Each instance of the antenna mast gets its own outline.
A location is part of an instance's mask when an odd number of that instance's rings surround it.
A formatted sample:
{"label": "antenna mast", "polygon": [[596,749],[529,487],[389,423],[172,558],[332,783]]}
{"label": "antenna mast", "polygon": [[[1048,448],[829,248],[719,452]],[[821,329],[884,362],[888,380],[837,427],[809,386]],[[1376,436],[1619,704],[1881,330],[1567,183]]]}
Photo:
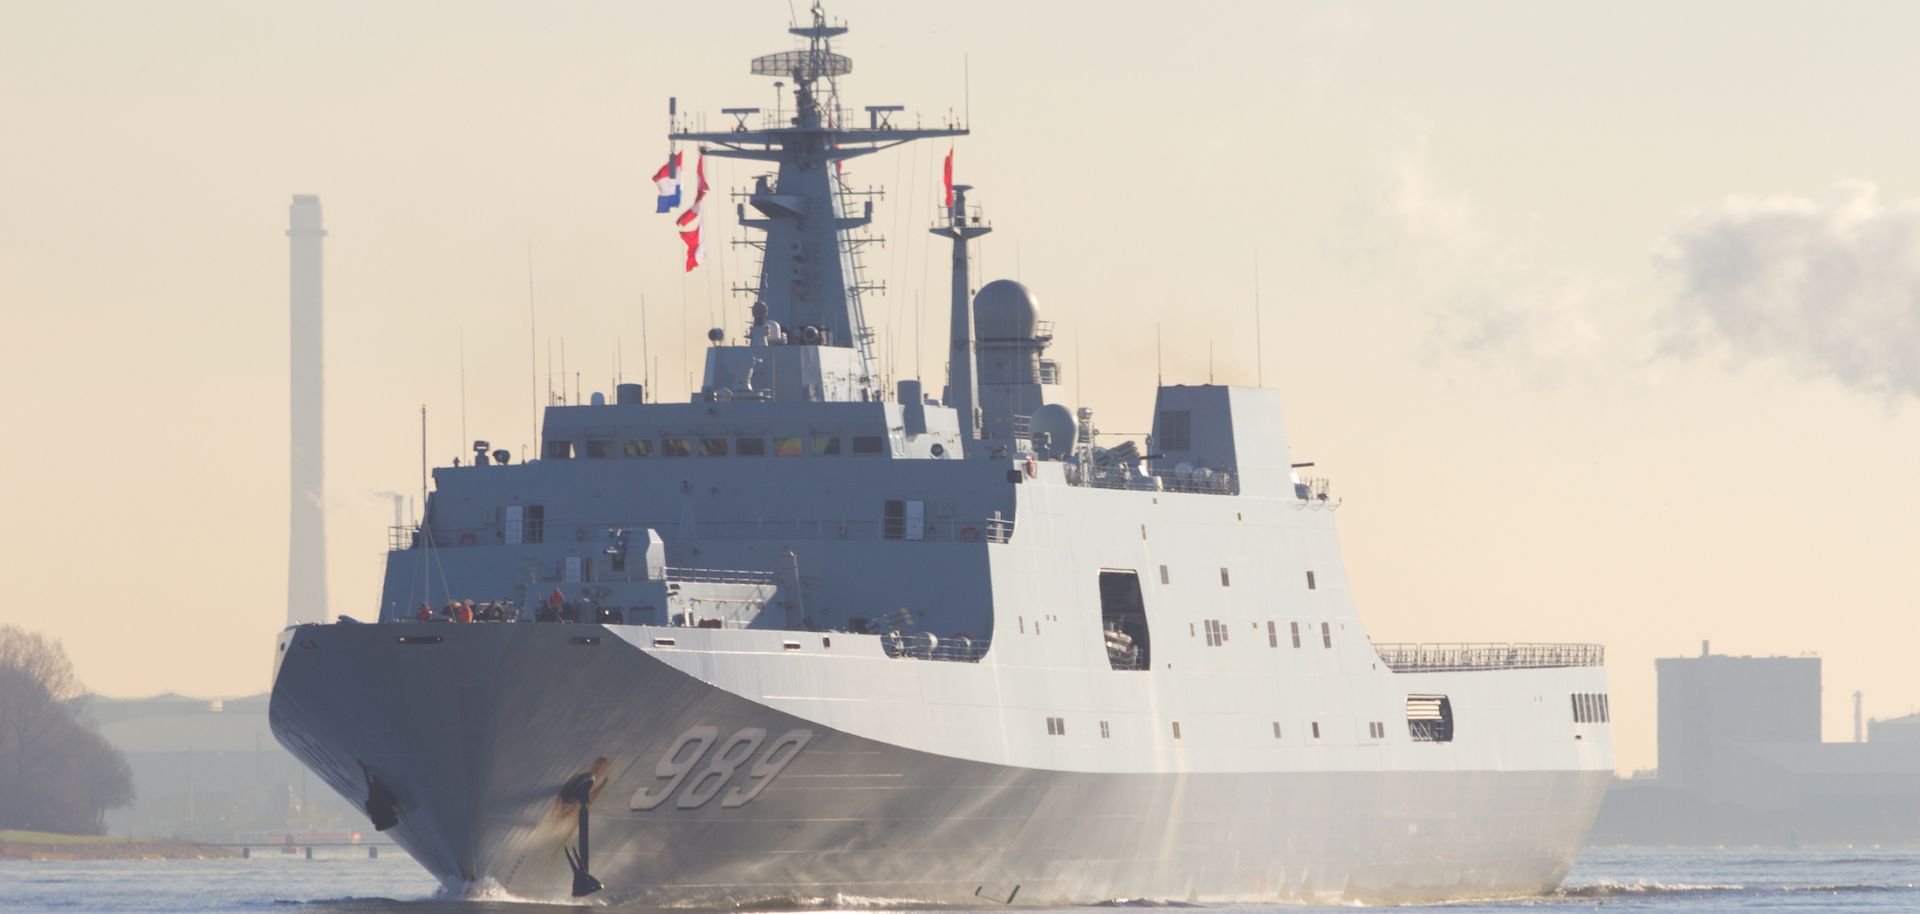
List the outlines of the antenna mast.
{"label": "antenna mast", "polygon": [[972,337],[973,321],[969,272],[968,242],[990,232],[992,228],[983,222],[977,208],[970,212],[966,200],[971,185],[951,184],[952,199],[945,215],[947,221],[930,229],[931,234],[951,239],[952,245],[949,375],[948,403],[954,407],[960,419],[961,438],[964,446],[978,440],[979,428],[978,392],[975,376],[975,345]]}
{"label": "antenna mast", "polygon": [[750,189],[738,194],[740,227],[765,233],[763,238],[744,242],[762,252],[760,274],[754,283],[733,288],[765,306],[765,317],[796,335],[807,333],[822,345],[856,351],[853,399],[880,398],[871,334],[863,316],[862,295],[883,287],[864,279],[859,249],[876,239],[852,234],[872,224],[873,208],[870,198],[857,207],[852,199],[872,192],[854,192],[837,178],[840,162],[916,140],[966,135],[965,128],[952,124],[937,128],[897,127],[891,121],[901,105],[867,105],[868,123],[850,124],[839,102],[837,79],[852,72],[852,60],[832,50],[833,41],[849,31],[843,23],[829,21],[819,3],[813,4],[810,18],[788,30],[801,41],[798,48],[760,56],[752,61],[751,72],[778,80],[777,90],[792,89],[793,110],[765,113],[759,108],[723,108],[733,121],[725,131],[675,129],[670,140],[699,145],[705,155],[769,163],[775,173],[758,177]]}

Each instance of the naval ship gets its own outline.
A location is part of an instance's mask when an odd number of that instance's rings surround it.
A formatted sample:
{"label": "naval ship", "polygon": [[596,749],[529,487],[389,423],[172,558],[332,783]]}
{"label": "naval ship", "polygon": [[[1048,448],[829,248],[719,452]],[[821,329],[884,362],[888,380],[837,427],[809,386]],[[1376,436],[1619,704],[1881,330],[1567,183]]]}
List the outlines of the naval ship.
{"label": "naval ship", "polygon": [[[1274,391],[1212,384],[1157,386],[1150,438],[1117,442],[1062,393],[1050,328],[1029,288],[1004,278],[973,289],[968,247],[991,228],[960,184],[930,230],[951,243],[950,361],[943,390],[881,379],[861,300],[873,288],[858,267],[873,204],[840,177],[843,160],[967,130],[896,125],[894,105],[848,117],[837,91],[852,62],[832,48],[847,30],[815,10],[790,49],[753,60],[753,71],[785,82],[780,110],[730,109],[726,130],[675,122],[673,143],[765,166],[737,207],[762,262],[737,328],[713,330],[700,386],[684,403],[659,401],[641,383],[546,409],[536,460],[477,445],[474,460],[437,468],[422,522],[395,530],[376,624],[301,624],[279,635],[270,716],[276,738],[452,891],[683,907],[855,898],[970,905],[1060,905],[1116,900],[1410,902],[1548,893],[1573,865],[1613,769],[1603,651],[1597,644],[1375,644],[1358,618],[1333,526],[1338,500],[1293,457]],[[505,620],[460,625],[421,609],[473,597]]]}

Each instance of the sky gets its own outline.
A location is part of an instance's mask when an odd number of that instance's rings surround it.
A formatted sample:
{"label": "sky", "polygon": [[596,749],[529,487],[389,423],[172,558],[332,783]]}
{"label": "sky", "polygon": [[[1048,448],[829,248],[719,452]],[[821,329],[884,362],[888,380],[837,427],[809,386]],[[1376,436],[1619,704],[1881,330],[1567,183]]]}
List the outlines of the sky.
{"label": "sky", "polygon": [[[1619,768],[1654,765],[1654,658],[1699,651],[1824,657],[1826,738],[1848,739],[1854,690],[1872,718],[1920,709],[1908,645],[1920,640],[1920,532],[1920,121],[1910,116],[1918,6],[1888,3],[1098,3],[844,1],[829,10],[852,25],[844,104],[906,104],[905,121],[968,120],[975,133],[954,143],[957,171],[996,228],[978,250],[979,276],[1019,278],[1037,292],[1072,394],[1112,433],[1145,430],[1157,359],[1168,382],[1260,383],[1284,392],[1295,455],[1332,478],[1345,557],[1362,617],[1375,641],[1597,641],[1607,644]],[[232,696],[265,690],[284,609],[287,495],[287,206],[293,194],[320,194],[326,214],[328,580],[335,612],[373,614],[394,493],[418,493],[422,406],[431,462],[447,464],[475,437],[521,450],[548,387],[607,390],[617,373],[653,375],[662,396],[682,395],[707,327],[743,323],[746,303],[723,292],[752,274],[726,206],[708,220],[709,265],[691,274],[647,179],[665,157],[666,98],[720,126],[720,107],[770,105],[774,89],[746,61],[789,46],[785,2],[297,3],[12,0],[0,5],[0,420],[13,512],[0,534],[14,591],[0,619],[59,636],[96,691]],[[883,188],[868,271],[888,286],[867,308],[889,376],[943,377],[945,293],[931,220],[945,145],[924,143],[852,162],[849,181]],[[744,186],[753,172],[716,159],[708,176],[718,192]]]}

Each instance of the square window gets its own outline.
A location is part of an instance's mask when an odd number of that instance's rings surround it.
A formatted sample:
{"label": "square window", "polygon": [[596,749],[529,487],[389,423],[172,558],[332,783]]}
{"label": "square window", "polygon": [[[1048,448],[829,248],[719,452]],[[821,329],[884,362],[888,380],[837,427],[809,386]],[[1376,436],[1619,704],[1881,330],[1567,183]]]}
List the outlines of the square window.
{"label": "square window", "polygon": [[764,456],[766,452],[766,442],[764,438],[756,437],[744,437],[735,439],[735,453],[740,456]]}
{"label": "square window", "polygon": [[1312,590],[1317,589],[1317,583],[1314,571],[1308,570],[1306,574],[1307,589]]}
{"label": "square window", "polygon": [[1321,631],[1323,642],[1323,647],[1328,648],[1332,647],[1330,629],[1330,624],[1326,622],[1321,622]]}
{"label": "square window", "polygon": [[707,457],[727,456],[729,449],[729,443],[727,438],[700,438],[699,443],[699,456]]}
{"label": "square window", "polygon": [[1175,721],[1172,724],[1172,733],[1175,740],[1181,739],[1181,731],[1179,722]]}
{"label": "square window", "polygon": [[1056,735],[1064,735],[1065,733],[1064,718],[1055,718]]}
{"label": "square window", "polygon": [[1220,578],[1221,586],[1226,587],[1230,586],[1229,568],[1222,567],[1220,570]]}
{"label": "square window", "polygon": [[815,456],[838,456],[841,452],[841,446],[840,439],[835,436],[816,436],[811,437],[811,453]]}
{"label": "square window", "polygon": [[794,457],[805,456],[805,444],[804,439],[798,436],[782,436],[773,438],[774,453],[776,457]]}
{"label": "square window", "polygon": [[625,440],[623,450],[624,456],[628,458],[647,458],[653,456],[653,442],[649,440]]}
{"label": "square window", "polygon": [[1169,584],[1170,577],[1167,565],[1161,564],[1159,568],[1160,583],[1163,585]]}
{"label": "square window", "polygon": [[1046,728],[1048,735],[1055,735],[1057,731],[1056,731],[1054,718],[1048,716],[1045,720]]}
{"label": "square window", "polygon": [[662,440],[662,456],[667,457],[688,457],[691,453],[691,444],[690,439],[682,438],[667,438]]}
{"label": "square window", "polygon": [[871,455],[885,453],[884,440],[881,436],[857,436],[852,439],[852,453],[858,455]]}
{"label": "square window", "polygon": [[1281,725],[1276,721],[1272,723],[1272,734],[1275,739],[1280,739],[1282,735],[1281,730]]}

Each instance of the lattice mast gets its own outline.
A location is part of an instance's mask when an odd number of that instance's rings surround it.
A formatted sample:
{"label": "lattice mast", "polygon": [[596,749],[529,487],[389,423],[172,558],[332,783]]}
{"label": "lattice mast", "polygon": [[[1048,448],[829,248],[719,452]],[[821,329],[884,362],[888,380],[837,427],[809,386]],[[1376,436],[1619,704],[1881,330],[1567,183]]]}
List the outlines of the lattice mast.
{"label": "lattice mast", "polygon": [[818,2],[811,8],[811,24],[788,29],[806,42],[803,48],[764,55],[751,61],[753,74],[791,80],[794,108],[783,124],[777,123],[784,111],[767,115],[757,108],[725,108],[722,113],[734,117],[734,127],[722,133],[675,128],[671,139],[697,144],[706,155],[774,163],[775,173],[759,175],[738,210],[740,225],[763,232],[761,274],[749,289],[766,306],[768,316],[790,330],[819,327],[824,344],[858,349],[865,388],[876,378],[868,331],[861,308],[858,251],[861,241],[850,234],[873,220],[870,199],[855,213],[836,181],[836,163],[919,139],[967,135],[965,127],[955,124],[935,128],[897,127],[890,122],[901,106],[867,106],[869,124],[863,128],[846,126],[837,98],[837,78],[852,72],[851,59],[831,50],[832,40],[847,33],[845,24],[829,24]]}

